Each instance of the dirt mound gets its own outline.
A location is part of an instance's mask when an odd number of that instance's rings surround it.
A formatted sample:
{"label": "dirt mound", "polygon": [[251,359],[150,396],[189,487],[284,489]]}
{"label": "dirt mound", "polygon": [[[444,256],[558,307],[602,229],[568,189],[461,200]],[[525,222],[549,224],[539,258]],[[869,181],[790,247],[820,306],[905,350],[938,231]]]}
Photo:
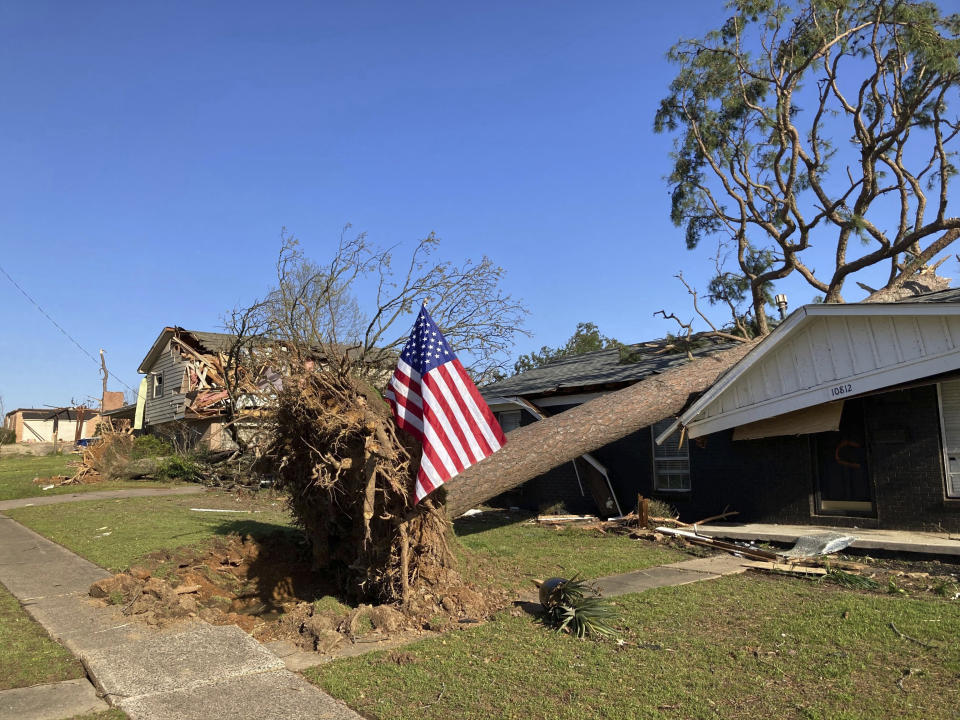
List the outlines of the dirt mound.
{"label": "dirt mound", "polygon": [[215,541],[200,549],[189,548],[151,554],[142,564],[91,585],[90,596],[121,607],[124,614],[158,627],[189,618],[199,618],[213,624],[234,624],[261,640],[289,639],[305,649],[328,653],[344,642],[370,641],[413,630],[440,630],[486,618],[509,602],[503,591],[486,592],[462,582],[455,572],[447,570],[425,579],[404,607],[397,605],[360,605],[354,608],[333,598],[340,579],[311,570],[311,555],[307,545],[294,534],[287,533],[261,538],[233,535]]}

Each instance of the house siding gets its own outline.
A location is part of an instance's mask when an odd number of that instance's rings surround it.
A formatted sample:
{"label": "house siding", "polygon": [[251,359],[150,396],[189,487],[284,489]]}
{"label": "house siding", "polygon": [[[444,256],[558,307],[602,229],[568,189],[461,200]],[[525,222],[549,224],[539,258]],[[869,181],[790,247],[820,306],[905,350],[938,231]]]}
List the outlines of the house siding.
{"label": "house siding", "polygon": [[[184,402],[185,396],[179,392],[181,385],[185,364],[170,351],[169,341],[153,364],[147,370],[148,383],[144,411],[144,422],[147,427],[172,422],[176,419],[176,407]],[[159,397],[153,397],[153,381],[152,376],[155,372],[163,375],[163,394]]]}
{"label": "house siding", "polygon": [[927,386],[869,398],[866,413],[878,511],[878,520],[881,527],[960,531],[960,502],[946,499],[942,458],[939,409],[936,386]]}

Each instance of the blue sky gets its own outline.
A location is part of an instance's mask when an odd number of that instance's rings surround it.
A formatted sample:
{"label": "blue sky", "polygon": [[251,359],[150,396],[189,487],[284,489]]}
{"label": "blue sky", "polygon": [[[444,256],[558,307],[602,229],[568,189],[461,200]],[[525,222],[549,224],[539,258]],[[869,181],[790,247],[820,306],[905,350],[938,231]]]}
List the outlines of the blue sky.
{"label": "blue sky", "polygon": [[[347,222],[379,244],[411,243],[434,230],[443,240],[442,255],[456,261],[485,254],[508,270],[507,288],[528,303],[532,336],[517,343],[516,354],[565,341],[578,321],[596,321],[605,333],[626,341],[659,337],[675,328],[651,314],[662,306],[692,314],[685,291],[671,275],[679,270],[702,285],[710,271],[709,248],[690,253],[668,218],[669,138],[652,133],[653,114],[674,72],[663,54],[681,36],[701,35],[726,17],[721,2],[701,0],[676,3],[244,3],[5,3],[0,6],[0,265],[93,355],[103,346],[111,372],[136,387],[138,363],[164,325],[217,330],[224,312],[261,294],[270,286],[282,226],[300,238],[308,255],[322,262]],[[65,404],[99,394],[98,368],[0,275],[0,392],[6,408]],[[814,291],[798,285],[785,287],[794,305],[810,300]]]}

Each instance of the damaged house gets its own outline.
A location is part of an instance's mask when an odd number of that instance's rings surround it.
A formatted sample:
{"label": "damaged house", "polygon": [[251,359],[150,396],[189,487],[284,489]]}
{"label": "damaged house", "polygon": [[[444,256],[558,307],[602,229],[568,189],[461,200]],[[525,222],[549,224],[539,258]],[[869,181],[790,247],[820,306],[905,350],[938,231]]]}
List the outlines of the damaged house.
{"label": "damaged house", "polygon": [[[248,373],[237,374],[231,381],[236,384],[234,394],[244,419],[234,419],[227,379],[236,338],[231,334],[188,330],[178,327],[164,327],[137,370],[146,377],[141,382],[136,413],[135,428],[166,437],[185,447],[204,446],[215,451],[235,448],[234,432],[243,432],[248,439],[257,433],[256,408],[264,392],[272,388],[280,389],[281,376],[266,365]],[[230,422],[237,422],[237,427],[231,428]]]}
{"label": "damaged house", "polygon": [[[281,389],[291,359],[286,342],[273,338],[247,339],[241,344],[233,334],[188,330],[173,325],[163,329],[140,364],[138,372],[144,375],[139,390],[134,422],[134,429],[166,437],[180,447],[202,446],[213,451],[236,449],[238,440],[246,445],[256,445],[264,436],[264,417],[272,396]],[[366,362],[365,369],[384,382],[392,374],[397,357],[389,352],[376,351],[377,363]],[[322,368],[328,356],[324,348],[316,347],[303,361],[303,369]],[[353,361],[360,362],[355,349],[335,344],[333,353],[343,352]]]}
{"label": "damaged house", "polygon": [[[582,459],[537,477],[500,500],[533,509],[614,514],[635,507],[638,494],[663,499],[678,510],[682,519],[695,520],[730,508],[739,511],[738,521],[957,531],[960,527],[960,290],[946,290],[895,303],[861,303],[801,306],[676,418],[669,418],[591,453],[615,499],[613,504],[598,491],[599,483],[585,480]],[[485,387],[481,390],[507,431],[659,372],[685,357],[636,345],[635,362],[625,362],[615,350],[570,357]]]}

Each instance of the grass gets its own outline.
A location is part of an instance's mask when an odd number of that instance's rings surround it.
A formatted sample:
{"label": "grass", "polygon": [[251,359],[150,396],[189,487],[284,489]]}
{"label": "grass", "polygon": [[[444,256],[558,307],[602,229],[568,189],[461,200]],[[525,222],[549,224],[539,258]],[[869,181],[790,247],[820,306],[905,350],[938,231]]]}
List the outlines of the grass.
{"label": "grass", "polygon": [[16,599],[0,586],[0,675],[0,690],[25,687],[84,677],[83,665],[65,649],[51,639],[42,627],[28,616]]}
{"label": "grass", "polygon": [[61,486],[44,491],[41,485],[33,482],[34,477],[47,478],[57,475],[73,475],[74,471],[70,464],[78,460],[80,456],[67,454],[46,456],[12,455],[0,457],[0,500],[37,497],[51,495],[107,490],[150,487],[168,487],[171,483],[161,483],[150,481],[115,481],[78,485]]}
{"label": "grass", "polygon": [[502,513],[494,511],[454,521],[454,528],[460,542],[469,552],[462,555],[461,559],[468,572],[512,589],[517,587],[532,590],[531,579],[545,579],[552,576],[570,577],[575,574],[588,579],[689,559],[689,555],[670,548],[621,536],[577,529],[573,527],[547,528],[524,522],[528,516],[517,512]]}
{"label": "grass", "polygon": [[[960,668],[960,603],[858,592],[809,581],[749,574],[616,598],[624,643],[582,641],[552,632],[528,616],[513,617],[506,613],[487,624],[419,642],[405,648],[402,658],[383,652],[342,660],[305,671],[306,677],[368,717],[389,720],[408,718],[664,718],[761,718],[780,717],[843,720],[889,717],[936,719],[956,718],[957,680]],[[936,646],[930,649],[901,638],[888,626],[892,622],[905,634]]]}
{"label": "grass", "polygon": [[[260,535],[293,526],[283,500],[272,495],[238,502],[236,496],[222,492],[209,492],[202,495],[98,500],[22,508],[5,512],[17,521],[110,571],[116,572],[127,569],[140,558],[154,551],[202,543],[215,536],[233,533]],[[191,511],[191,507],[250,510],[250,514],[202,512]]]}

